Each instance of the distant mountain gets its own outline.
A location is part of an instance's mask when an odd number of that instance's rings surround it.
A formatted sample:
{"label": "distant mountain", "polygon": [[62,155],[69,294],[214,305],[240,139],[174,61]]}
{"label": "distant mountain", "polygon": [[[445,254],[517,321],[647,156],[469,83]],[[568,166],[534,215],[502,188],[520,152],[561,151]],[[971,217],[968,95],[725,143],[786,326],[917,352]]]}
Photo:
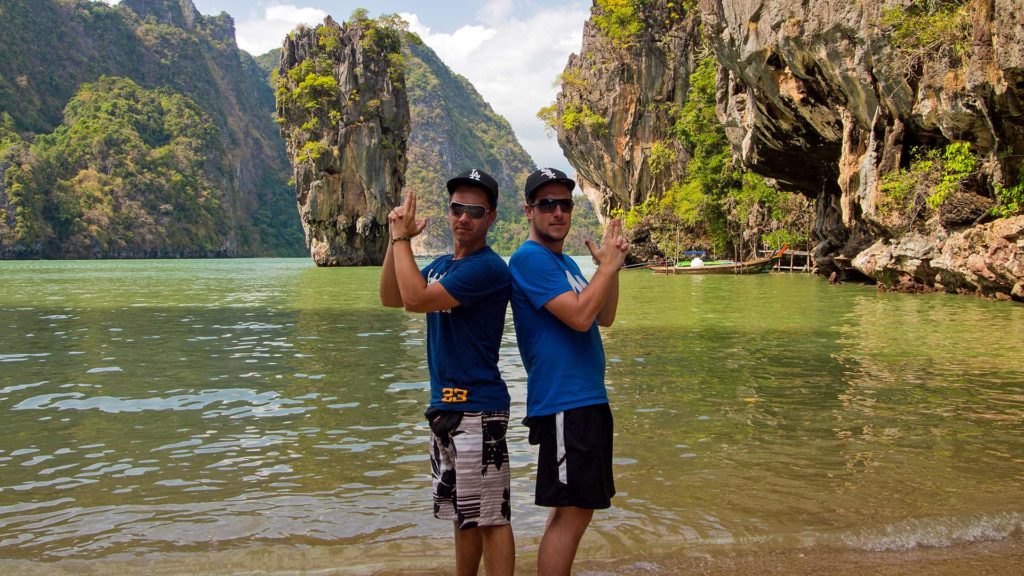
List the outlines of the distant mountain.
{"label": "distant mountain", "polygon": [[0,6],[0,173],[0,257],[141,257],[301,255],[304,251],[283,143],[273,121],[274,97],[256,60],[236,47],[231,16],[202,16],[189,0],[124,0],[116,6],[81,0],[4,1]]}
{"label": "distant mountain", "polygon": [[405,187],[416,191],[425,215],[429,217],[427,235],[420,248],[424,252],[437,253],[451,250],[451,238],[444,207],[447,202],[446,180],[467,168],[480,168],[494,176],[499,185],[498,219],[490,234],[489,242],[499,253],[509,253],[526,238],[525,218],[521,209],[523,184],[527,175],[535,169],[533,161],[521,146],[507,121],[493,111],[470,83],[445,65],[436,54],[413,34],[409,34],[405,47],[406,79],[412,122]]}

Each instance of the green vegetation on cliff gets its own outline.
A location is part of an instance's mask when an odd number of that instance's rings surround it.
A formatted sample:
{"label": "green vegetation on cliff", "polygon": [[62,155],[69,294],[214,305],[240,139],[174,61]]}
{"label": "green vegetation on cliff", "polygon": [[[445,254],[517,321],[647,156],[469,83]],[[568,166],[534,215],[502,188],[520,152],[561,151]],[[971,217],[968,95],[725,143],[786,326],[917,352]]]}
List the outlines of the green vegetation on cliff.
{"label": "green vegetation on cliff", "polygon": [[582,129],[597,136],[607,135],[608,129],[608,122],[605,117],[591,109],[588,105],[578,106],[568,103],[559,115],[557,102],[542,108],[535,114],[545,125],[550,133],[556,131],[559,127],[567,131]]}
{"label": "green vegetation on cliff", "polygon": [[634,45],[641,33],[650,27],[661,29],[668,29],[685,17],[687,13],[697,8],[697,0],[652,1],[648,0],[595,0],[592,21],[605,37],[617,48],[624,48]]}
{"label": "green vegetation on cliff", "polygon": [[169,90],[145,90],[129,79],[102,77],[97,83],[85,83],[65,108],[64,121],[53,133],[37,137],[31,144],[23,142],[3,175],[13,216],[13,228],[0,222],[0,245],[3,251],[17,255],[88,257],[99,253],[115,257],[208,256],[228,254],[241,231],[224,227],[231,221],[225,213],[236,200],[223,194],[228,185],[210,179],[206,167],[224,156],[217,128],[194,102]]}
{"label": "green vegetation on cliff", "polygon": [[596,9],[593,19],[595,25],[617,46],[622,46],[630,44],[636,36],[643,28],[643,23],[637,12],[642,0],[595,0]]}
{"label": "green vegetation on cliff", "polygon": [[572,130],[578,127],[581,127],[599,136],[607,133],[607,121],[604,117],[590,109],[590,107],[585,105],[579,108],[571,106],[567,106],[561,117],[561,121],[566,130]]}
{"label": "green vegetation on cliff", "polygon": [[[982,171],[983,159],[968,142],[953,142],[943,147],[917,148],[911,150],[909,164],[905,167],[885,175],[880,186],[881,193],[878,209],[879,222],[893,235],[901,234],[926,221],[940,211],[955,194],[966,194],[972,197],[982,198],[987,196]],[[1012,186],[994,185],[994,203],[987,213],[997,217],[1009,217],[1024,213],[1024,181]]]}
{"label": "green vegetation on cliff", "polygon": [[[114,186],[134,198],[150,194],[147,190],[127,191],[122,183],[97,182],[111,176],[108,168],[138,165],[131,143],[108,141],[87,164],[98,161],[97,178],[75,178],[63,171],[80,168],[62,160],[57,174],[36,174],[32,182],[64,180],[61,190],[49,190],[23,182],[0,187],[0,211],[6,212],[0,257],[112,257],[136,255],[133,250],[170,257],[200,254],[245,255],[292,255],[301,253],[302,239],[287,178],[290,172],[279,134],[272,121],[273,95],[254,59],[236,48],[230,16],[200,16],[191,3],[159,0],[127,0],[116,6],[83,0],[41,0],[0,4],[0,112],[10,114],[10,130],[23,141],[14,148],[20,164],[41,168],[47,161],[47,153],[67,130],[87,130],[89,113],[72,120],[64,117],[72,99],[84,89],[94,98],[118,100],[118,93],[103,95],[102,91],[123,89],[104,77],[130,79],[145,92],[156,90],[166,100],[176,95],[199,110],[217,143],[205,142],[198,150],[215,154],[194,165],[202,181],[217,188],[211,198],[234,199],[207,213],[222,220],[210,225],[221,231],[214,236],[199,234],[193,247],[175,244],[175,232],[153,235],[145,242],[124,239],[78,245],[62,244],[91,225],[71,206],[55,211],[53,201],[57,197],[88,198],[98,187]],[[157,224],[144,220],[129,224],[127,220],[148,211],[131,211],[119,217],[125,228],[153,229]],[[162,221],[165,225],[195,208],[187,205],[171,207],[181,213]],[[24,213],[21,232],[14,233],[19,206]],[[139,126],[141,140],[152,147],[145,130]],[[174,167],[184,173],[194,170],[185,163]]]}
{"label": "green vegetation on cliff", "polygon": [[884,10],[881,24],[889,30],[888,40],[896,56],[886,64],[904,72],[908,76],[920,76],[919,67],[927,60],[945,59],[949,64],[958,64],[969,49],[971,28],[970,21],[971,8],[968,0],[916,0],[908,5],[891,7]]}
{"label": "green vegetation on cliff", "polygon": [[[806,200],[773,187],[759,176],[741,169],[734,164],[730,147],[723,128],[715,113],[715,86],[716,64],[712,57],[701,59],[689,79],[690,88],[684,105],[669,111],[673,120],[668,138],[690,153],[683,178],[674,182],[658,197],[652,196],[645,203],[613,213],[623,218],[627,229],[649,228],[652,240],[665,255],[673,255],[679,248],[703,248],[718,254],[731,255],[738,250],[749,256],[759,244],[778,249],[783,244],[802,247],[807,243],[810,212]],[[665,142],[655,142],[646,160],[654,173],[658,172],[676,160],[675,149]],[[743,240],[751,235],[753,241]]]}
{"label": "green vegetation on cliff", "polygon": [[405,60],[402,50],[403,39],[408,36],[408,23],[396,14],[383,15],[376,19],[367,18],[367,10],[360,8],[353,12],[348,23],[362,25],[366,29],[361,45],[363,49],[379,55],[384,55],[388,61],[387,73],[391,81],[399,84],[404,76],[405,66]]}
{"label": "green vegetation on cliff", "polygon": [[996,185],[996,196],[997,204],[991,211],[995,216],[1005,218],[1017,215],[1024,214],[1024,179],[1011,186]]}

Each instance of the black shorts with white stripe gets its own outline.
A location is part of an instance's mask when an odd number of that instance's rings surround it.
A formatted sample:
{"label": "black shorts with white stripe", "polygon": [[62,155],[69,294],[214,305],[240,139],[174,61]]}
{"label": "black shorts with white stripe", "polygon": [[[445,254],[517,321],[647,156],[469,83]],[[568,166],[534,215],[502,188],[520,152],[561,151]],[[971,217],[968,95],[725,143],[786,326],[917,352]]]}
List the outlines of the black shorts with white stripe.
{"label": "black shorts with white stripe", "polygon": [[573,409],[547,416],[527,418],[525,422],[530,428],[530,443],[540,445],[538,461],[535,503],[540,506],[554,507],[571,506],[589,509],[607,509],[615,492],[612,472],[613,420],[609,404],[597,404]]}

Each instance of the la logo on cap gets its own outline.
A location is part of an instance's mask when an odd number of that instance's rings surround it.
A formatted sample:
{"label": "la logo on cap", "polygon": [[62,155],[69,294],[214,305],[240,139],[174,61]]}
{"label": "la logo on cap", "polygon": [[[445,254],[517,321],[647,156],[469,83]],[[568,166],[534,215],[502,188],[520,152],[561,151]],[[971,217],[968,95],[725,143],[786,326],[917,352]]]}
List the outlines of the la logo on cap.
{"label": "la logo on cap", "polygon": [[545,168],[541,170],[541,172],[550,179],[552,179],[556,178],[556,175],[554,174],[550,168]]}
{"label": "la logo on cap", "polygon": [[470,173],[469,178],[479,181],[481,177],[480,173],[475,169]]}

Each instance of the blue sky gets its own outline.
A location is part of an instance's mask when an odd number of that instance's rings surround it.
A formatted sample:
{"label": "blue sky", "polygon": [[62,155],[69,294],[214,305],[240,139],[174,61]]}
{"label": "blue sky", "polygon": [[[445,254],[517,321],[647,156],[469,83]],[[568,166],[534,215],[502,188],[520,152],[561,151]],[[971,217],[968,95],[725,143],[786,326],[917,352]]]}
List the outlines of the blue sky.
{"label": "blue sky", "polygon": [[564,157],[553,136],[548,136],[542,123],[536,117],[536,111],[554,101],[557,90],[553,85],[566,64],[569,54],[580,52],[583,24],[589,16],[590,0],[554,0],[541,2],[532,0],[377,1],[369,2],[310,0],[192,0],[202,14],[229,13],[235,21],[237,42],[240,48],[257,55],[279,46],[284,35],[299,23],[316,24],[327,15],[344,22],[356,8],[366,8],[372,16],[399,13],[450,68],[470,80],[493,109],[509,121],[519,140],[538,166],[551,166],[572,174],[573,170]]}

